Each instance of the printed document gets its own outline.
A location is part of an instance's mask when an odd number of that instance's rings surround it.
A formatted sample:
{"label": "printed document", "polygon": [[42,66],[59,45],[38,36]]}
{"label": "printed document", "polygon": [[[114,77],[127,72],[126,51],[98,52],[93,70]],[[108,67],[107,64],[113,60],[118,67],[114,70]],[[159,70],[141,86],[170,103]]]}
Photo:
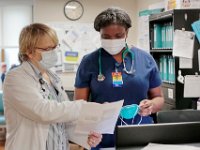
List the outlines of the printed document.
{"label": "printed document", "polygon": [[90,149],[90,147],[87,142],[89,133],[92,131],[97,132],[103,134],[113,134],[114,132],[115,127],[121,108],[123,104],[124,100],[120,100],[120,101],[109,103],[100,104],[98,103],[86,103],[82,105],[81,112],[75,127],[73,126],[75,125],[68,125],[68,129],[70,128],[72,129],[68,131],[69,137],[71,141],[76,143],[87,149]]}
{"label": "printed document", "polygon": [[189,69],[192,69],[193,67],[193,59],[180,57],[179,60],[179,68],[182,69],[187,69],[185,68]]}
{"label": "printed document", "polygon": [[198,51],[198,58],[199,70],[200,72],[200,48]]}
{"label": "printed document", "polygon": [[193,58],[193,54],[194,46],[195,36],[194,32],[189,31],[175,30],[174,35],[174,40],[173,44],[174,42],[173,49],[173,56],[188,58],[192,59]]}
{"label": "printed document", "polygon": [[200,145],[194,145],[196,144],[192,145],[188,144],[189,145],[183,144],[161,144],[149,143],[146,147],[141,150],[178,150],[176,149],[185,150],[198,150],[200,149]]}
{"label": "printed document", "polygon": [[120,100],[120,101],[109,103],[100,104],[98,103],[89,103],[83,104],[81,109],[81,113],[78,119],[77,125],[75,131],[75,132],[80,133],[84,133],[89,134],[91,130],[92,131],[98,132],[102,134],[113,134],[114,132],[115,127],[120,111],[123,104],[123,100]]}
{"label": "printed document", "polygon": [[184,97],[187,98],[194,98],[192,97],[196,98],[200,97],[200,91],[199,93],[200,89],[200,76],[198,75],[186,75],[184,81]]}

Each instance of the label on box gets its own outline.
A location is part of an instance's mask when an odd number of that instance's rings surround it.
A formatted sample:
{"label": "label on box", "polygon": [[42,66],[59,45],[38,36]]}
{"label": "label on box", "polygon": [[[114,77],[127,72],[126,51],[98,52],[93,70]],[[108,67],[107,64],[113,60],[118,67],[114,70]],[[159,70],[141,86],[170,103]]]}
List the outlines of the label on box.
{"label": "label on box", "polygon": [[174,98],[173,93],[173,89],[169,89],[168,87],[168,98],[173,99]]}
{"label": "label on box", "polygon": [[177,9],[181,9],[196,8],[200,8],[200,0],[165,0],[165,10],[168,11],[166,10]]}

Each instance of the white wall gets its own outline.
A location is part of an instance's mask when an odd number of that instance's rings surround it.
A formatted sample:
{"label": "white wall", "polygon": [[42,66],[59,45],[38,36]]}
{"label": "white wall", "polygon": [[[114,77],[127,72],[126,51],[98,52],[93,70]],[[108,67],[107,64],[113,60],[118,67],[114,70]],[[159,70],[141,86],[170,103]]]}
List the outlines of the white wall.
{"label": "white wall", "polygon": [[[135,44],[136,42],[136,31],[135,27],[137,23],[136,22],[136,17],[137,11],[136,13],[137,0],[80,0],[82,3],[84,7],[84,13],[81,19],[75,22],[88,23],[93,23],[94,20],[97,15],[103,10],[111,6],[116,6],[121,7],[121,8],[126,10],[130,16],[132,20],[133,24],[133,28],[130,29],[128,41],[129,44]],[[64,6],[64,4],[69,0],[35,0],[34,9],[34,22],[40,22],[45,23],[54,21],[63,22],[67,22],[72,23],[72,21],[70,21],[66,18],[65,17],[63,12]]]}
{"label": "white wall", "polygon": [[0,0],[0,6],[6,6],[15,5],[18,4],[16,5],[25,4],[29,5],[33,4],[33,0]]}
{"label": "white wall", "polygon": [[[161,2],[165,1],[163,0],[137,0],[137,11],[136,9],[137,17],[136,21],[137,23],[136,30],[136,34],[138,37],[139,33],[137,32],[138,30],[138,19],[139,19],[138,15],[139,11],[143,10],[148,9],[149,5]],[[137,37],[136,38],[137,41]]]}
{"label": "white wall", "polygon": [[[149,5],[155,3],[165,1],[163,0],[78,0],[81,1],[85,9],[84,8],[84,13],[81,19],[75,22],[88,23],[93,23],[94,20],[98,13],[99,13],[103,10],[111,6],[117,6],[122,8],[126,10],[129,14],[131,18],[133,23],[133,27],[131,28],[129,32],[128,43],[132,45],[136,45],[137,41],[137,35],[140,33],[137,33],[138,25],[138,13],[140,10],[147,9]],[[66,22],[73,23],[66,18],[65,17],[63,12],[64,8],[64,4],[69,0],[34,0],[34,22],[39,22],[44,23],[56,21],[59,22]]]}
{"label": "white wall", "polygon": [[142,11],[140,10],[148,9],[148,6],[155,3],[162,2],[165,0],[137,0],[137,12]]}

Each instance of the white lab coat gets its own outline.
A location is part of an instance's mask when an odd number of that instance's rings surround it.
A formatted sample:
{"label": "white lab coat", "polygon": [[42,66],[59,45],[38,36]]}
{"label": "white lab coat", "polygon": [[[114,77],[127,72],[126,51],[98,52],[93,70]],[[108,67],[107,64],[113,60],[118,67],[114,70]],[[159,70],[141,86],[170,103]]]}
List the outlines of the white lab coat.
{"label": "white lab coat", "polygon": [[[24,62],[21,66],[9,72],[6,77],[4,84],[4,102],[6,122],[7,133],[6,138],[6,143],[5,150],[46,150],[46,142],[48,135],[49,128],[49,124],[59,122],[65,122],[69,124],[77,120],[82,103],[85,103],[82,101],[76,101],[72,102],[67,99],[63,102],[59,103],[55,101],[44,99],[41,93],[41,86],[38,78],[28,62]],[[62,94],[67,96],[64,90],[60,88],[56,90],[59,90]],[[69,134],[73,133],[69,128]],[[49,92],[47,88],[45,91]]]}

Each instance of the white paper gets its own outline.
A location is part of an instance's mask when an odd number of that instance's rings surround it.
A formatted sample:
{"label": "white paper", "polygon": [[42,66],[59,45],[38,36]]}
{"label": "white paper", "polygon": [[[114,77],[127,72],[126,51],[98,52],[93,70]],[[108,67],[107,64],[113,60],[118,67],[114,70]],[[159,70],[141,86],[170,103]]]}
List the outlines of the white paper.
{"label": "white paper", "polygon": [[109,103],[100,104],[96,103],[89,103],[83,104],[82,108],[81,109],[81,113],[78,119],[77,125],[75,131],[77,133],[88,134],[92,131],[94,131],[103,134],[113,134],[114,132],[115,127],[120,111],[123,104],[123,100],[120,100],[120,101]]}
{"label": "white paper", "polygon": [[179,60],[179,68],[182,69],[187,69],[185,68],[189,69],[193,68],[193,59],[180,57]]}
{"label": "white paper", "polygon": [[173,99],[174,98],[173,93],[173,89],[168,88],[168,98]]}
{"label": "white paper", "polygon": [[116,148],[114,147],[110,147],[112,148],[100,148],[100,150],[116,150]]}
{"label": "white paper", "polygon": [[75,30],[71,30],[67,32],[64,39],[63,40],[65,41],[65,45],[66,44],[71,48],[73,49],[75,46],[75,45],[79,39],[80,35],[80,33]]}
{"label": "white paper", "polygon": [[150,48],[149,45],[149,15],[145,16],[141,16],[139,17],[138,26],[139,27],[138,30],[140,31],[137,31],[141,34],[138,35],[138,39],[137,42],[138,42],[137,46],[141,49],[149,53]]}
{"label": "white paper", "polygon": [[102,134],[104,133],[108,133],[113,134],[115,127],[116,122],[118,118],[119,114],[120,111],[124,101],[120,99],[120,101],[109,103],[100,104],[98,103],[87,103],[83,104],[81,109],[81,113],[76,123],[68,124],[66,124],[67,130],[67,132],[69,136],[69,140],[87,149],[91,149],[91,148],[87,142],[88,142],[88,136],[91,131],[94,131]]}
{"label": "white paper", "polygon": [[173,44],[174,42],[173,49],[173,56],[188,58],[192,59],[193,57],[194,42],[195,36],[194,32],[189,31],[175,30],[174,35],[174,39]]}
{"label": "white paper", "polygon": [[198,50],[198,60],[199,64],[198,62],[199,66],[199,72],[200,70],[200,50]]}
{"label": "white paper", "polygon": [[67,123],[66,125],[67,133],[69,137],[69,139],[70,141],[75,143],[89,150],[90,148],[91,150],[91,148],[87,142],[88,142],[88,134],[85,134],[75,133],[75,124],[77,123],[71,123],[73,124]]}
{"label": "white paper", "polygon": [[161,2],[154,3],[150,5],[149,6],[148,8],[149,10],[154,9],[165,8],[165,2],[163,1]]}
{"label": "white paper", "polygon": [[141,150],[179,150],[177,149],[184,150],[199,150],[200,148],[200,147],[196,146],[188,145],[183,144],[185,145],[179,144],[159,144],[149,143],[146,147]]}
{"label": "white paper", "polygon": [[73,137],[72,136],[71,141],[89,150],[90,149],[91,149],[90,145],[87,143],[88,139],[88,135],[84,134],[75,133]]}
{"label": "white paper", "polygon": [[197,98],[195,97],[200,97],[200,76],[192,75],[186,75],[184,81],[184,97],[192,97]]}

